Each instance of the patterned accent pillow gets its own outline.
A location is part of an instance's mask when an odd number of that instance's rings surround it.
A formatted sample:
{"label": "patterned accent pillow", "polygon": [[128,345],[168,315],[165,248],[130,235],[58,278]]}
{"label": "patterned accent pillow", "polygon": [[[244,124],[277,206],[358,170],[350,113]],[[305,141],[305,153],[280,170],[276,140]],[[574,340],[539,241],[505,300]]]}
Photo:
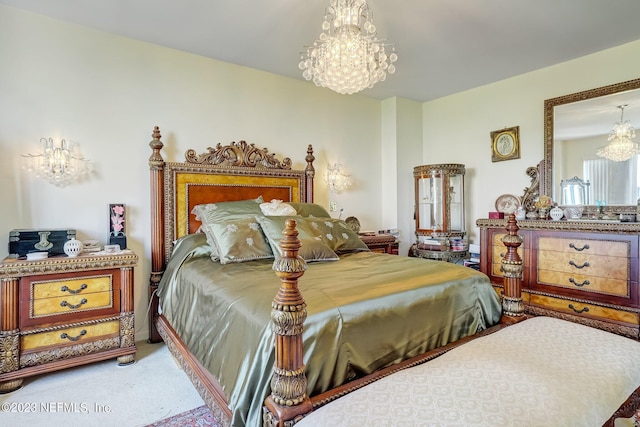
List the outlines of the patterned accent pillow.
{"label": "patterned accent pillow", "polygon": [[296,228],[298,232],[298,237],[301,242],[301,247],[298,255],[309,262],[318,261],[334,261],[339,260],[339,256],[328,246],[320,239],[316,238],[304,218],[297,216],[259,216],[255,218],[260,224],[265,234],[273,252],[276,257],[280,257],[283,254],[279,244],[282,237],[282,232],[285,227],[285,223],[287,219],[292,219],[296,220]]}
{"label": "patterned accent pillow", "polygon": [[332,249],[338,254],[342,253],[362,251],[369,251],[368,247],[360,238],[343,220],[327,217],[323,218],[307,218],[307,223],[310,225],[314,235],[320,238]]}
{"label": "patterned accent pillow", "polygon": [[266,240],[261,228],[255,218],[244,218],[234,220],[226,221],[203,225],[203,229],[206,235],[210,246],[215,248],[219,262],[223,264],[269,258],[273,258],[270,244]]}
{"label": "patterned accent pillow", "polygon": [[289,203],[297,212],[297,214],[303,217],[330,217],[330,215],[325,208],[318,204],[312,203],[290,202]]}
{"label": "patterned accent pillow", "polygon": [[278,216],[297,215],[296,211],[289,203],[285,203],[281,200],[274,199],[270,202],[260,204],[260,208],[262,212],[265,216]]}
{"label": "patterned accent pillow", "polygon": [[238,201],[222,202],[197,205],[193,208],[191,213],[195,215],[196,219],[204,225],[222,221],[251,217],[261,214],[260,205],[264,201],[261,195],[259,198]]}

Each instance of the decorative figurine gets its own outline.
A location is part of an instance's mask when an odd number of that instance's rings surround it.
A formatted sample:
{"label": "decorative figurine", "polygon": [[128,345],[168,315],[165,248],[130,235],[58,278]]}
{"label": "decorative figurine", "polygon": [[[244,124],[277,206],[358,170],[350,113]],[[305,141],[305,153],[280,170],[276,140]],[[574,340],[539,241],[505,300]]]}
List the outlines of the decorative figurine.
{"label": "decorative figurine", "polygon": [[109,207],[110,224],[109,243],[111,245],[119,245],[121,250],[126,248],[125,221],[125,204],[110,204]]}
{"label": "decorative figurine", "polygon": [[361,226],[359,221],[356,217],[352,216],[351,216],[347,218],[346,217],[345,222],[355,233],[359,233],[360,229]]}

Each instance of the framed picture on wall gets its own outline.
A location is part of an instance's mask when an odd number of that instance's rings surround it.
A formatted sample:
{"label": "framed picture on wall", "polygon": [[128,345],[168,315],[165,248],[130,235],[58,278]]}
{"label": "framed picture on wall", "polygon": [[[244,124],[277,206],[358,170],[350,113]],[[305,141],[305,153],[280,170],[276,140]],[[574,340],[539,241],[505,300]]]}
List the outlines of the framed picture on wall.
{"label": "framed picture on wall", "polygon": [[491,132],[492,161],[494,162],[515,159],[520,159],[520,153],[519,126],[513,127]]}

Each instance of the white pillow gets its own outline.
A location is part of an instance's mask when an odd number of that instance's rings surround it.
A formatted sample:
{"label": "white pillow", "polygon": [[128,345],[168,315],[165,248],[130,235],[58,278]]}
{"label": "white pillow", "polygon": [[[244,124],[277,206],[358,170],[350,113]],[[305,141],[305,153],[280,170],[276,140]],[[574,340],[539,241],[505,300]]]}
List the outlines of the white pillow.
{"label": "white pillow", "polygon": [[297,210],[287,203],[285,203],[281,200],[274,199],[270,202],[260,203],[260,208],[262,212],[265,216],[284,216],[297,215]]}

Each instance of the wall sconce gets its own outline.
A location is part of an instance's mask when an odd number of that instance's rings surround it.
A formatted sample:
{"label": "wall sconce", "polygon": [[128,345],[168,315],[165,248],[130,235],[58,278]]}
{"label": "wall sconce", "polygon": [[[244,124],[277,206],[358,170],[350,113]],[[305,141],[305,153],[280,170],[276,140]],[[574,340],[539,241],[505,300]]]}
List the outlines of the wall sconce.
{"label": "wall sconce", "polygon": [[343,173],[342,169],[342,165],[338,164],[334,164],[327,167],[327,172],[325,181],[327,185],[330,192],[338,193],[348,188],[351,184],[351,180],[350,176]]}
{"label": "wall sconce", "polygon": [[90,172],[88,161],[81,156],[77,144],[62,139],[56,147],[52,138],[40,138],[42,152],[38,154],[33,154],[21,155],[26,159],[24,167],[29,173],[34,173],[37,178],[44,179],[57,186],[63,187],[82,178]]}

